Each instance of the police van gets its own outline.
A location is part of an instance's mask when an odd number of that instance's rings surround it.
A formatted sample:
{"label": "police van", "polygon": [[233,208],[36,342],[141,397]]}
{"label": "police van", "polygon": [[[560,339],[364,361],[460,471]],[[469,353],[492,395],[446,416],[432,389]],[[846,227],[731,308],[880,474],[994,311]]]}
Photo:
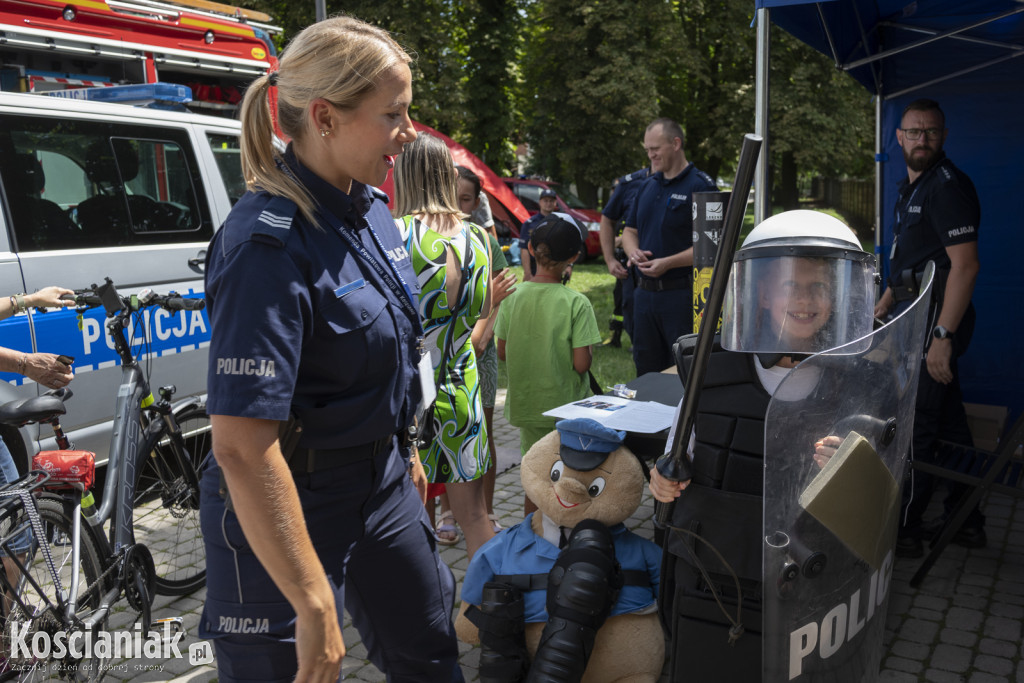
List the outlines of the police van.
{"label": "police van", "polygon": [[[0,93],[0,296],[31,292],[52,284],[80,290],[109,277],[124,295],[149,288],[161,293],[172,290],[191,297],[202,297],[204,261],[209,240],[245,189],[239,154],[240,123],[228,119],[167,110],[32,94]],[[68,309],[44,311],[30,310],[0,321],[0,346],[24,352],[44,352],[74,356],[75,379],[70,386],[74,394],[62,423],[79,448],[96,452],[98,460],[105,461],[120,372],[101,308],[79,313]],[[176,399],[204,394],[210,327],[206,311],[169,312],[152,309],[129,334],[151,368],[151,386],[176,385]],[[22,471],[29,456],[41,447],[53,447],[49,428],[25,427],[19,432],[10,427],[2,434]],[[37,395],[46,389],[19,375],[0,372],[0,402]],[[161,98],[152,91],[134,89],[129,96],[135,101]]]}

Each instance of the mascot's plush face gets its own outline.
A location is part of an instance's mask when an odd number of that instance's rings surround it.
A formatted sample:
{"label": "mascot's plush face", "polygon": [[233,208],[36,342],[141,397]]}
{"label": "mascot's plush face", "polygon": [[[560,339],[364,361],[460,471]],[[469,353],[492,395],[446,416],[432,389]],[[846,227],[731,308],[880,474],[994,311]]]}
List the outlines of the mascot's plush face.
{"label": "mascot's plush face", "polygon": [[592,471],[580,471],[572,469],[561,460],[559,432],[553,431],[538,441],[523,458],[521,476],[524,491],[543,513],[561,526],[574,527],[583,519],[593,519],[609,526],[625,521],[638,507],[642,498],[644,479],[640,462],[627,448],[621,447],[611,453],[605,461]]}

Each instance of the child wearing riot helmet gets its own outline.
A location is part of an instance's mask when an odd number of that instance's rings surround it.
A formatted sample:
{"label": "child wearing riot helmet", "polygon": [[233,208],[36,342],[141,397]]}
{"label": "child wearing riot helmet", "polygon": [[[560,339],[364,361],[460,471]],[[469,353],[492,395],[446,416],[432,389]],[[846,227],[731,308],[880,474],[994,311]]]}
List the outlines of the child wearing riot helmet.
{"label": "child wearing riot helmet", "polygon": [[[535,442],[555,428],[555,418],[543,416],[544,412],[587,396],[589,392],[588,374],[592,361],[591,345],[601,343],[601,338],[592,306],[587,297],[562,285],[566,270],[578,257],[583,241],[582,233],[571,217],[555,212],[538,225],[531,234],[528,249],[537,269],[533,279],[520,284],[499,310],[495,331],[499,359],[506,361],[509,382],[504,414],[509,423],[520,428],[521,453],[525,454]],[[527,514],[537,508],[527,498],[525,508]]]}
{"label": "child wearing riot helmet", "polygon": [[[769,402],[783,380],[807,356],[856,340],[872,332],[873,264],[849,228],[827,215],[809,211],[791,211],[766,219],[752,231],[737,254],[726,290],[722,332],[709,359],[689,451],[692,462],[692,479],[680,482],[669,481],[652,467],[650,488],[656,499],[674,506],[662,573],[663,590],[659,600],[669,630],[673,672],[681,681],[760,680],[762,672],[761,633],[762,568],[765,423]],[[689,374],[696,334],[680,338],[675,351],[681,377]],[[808,455],[803,470],[812,464],[818,433],[797,448]],[[726,560],[727,566],[705,560],[707,543]],[[817,444],[821,463],[831,452],[832,441]],[[791,435],[794,445],[801,441],[799,435]]]}
{"label": "child wearing riot helmet", "polygon": [[[206,295],[212,328],[208,388],[215,463],[204,472],[201,484],[201,513],[207,556],[207,595],[199,634],[214,641],[219,681],[336,680],[346,651],[341,629],[343,606],[349,613],[372,662],[392,681],[463,681],[451,617],[455,589],[453,575],[438,555],[422,503],[426,480],[418,458],[409,450],[409,431],[421,393],[418,378],[423,334],[416,306],[417,279],[379,187],[406,144],[417,138],[408,114],[412,96],[410,58],[386,31],[340,15],[311,25],[294,37],[282,54],[279,70],[255,80],[246,93],[242,108],[242,169],[249,186],[211,242],[206,267]],[[258,375],[220,372],[226,358],[264,361],[273,371]],[[273,146],[274,120],[292,141],[283,153]]]}

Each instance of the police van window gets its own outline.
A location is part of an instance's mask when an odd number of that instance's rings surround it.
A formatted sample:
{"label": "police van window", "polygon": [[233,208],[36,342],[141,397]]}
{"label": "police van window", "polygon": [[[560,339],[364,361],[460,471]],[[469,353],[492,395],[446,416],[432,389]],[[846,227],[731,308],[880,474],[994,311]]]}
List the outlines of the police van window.
{"label": "police van window", "polygon": [[136,140],[125,138],[114,138],[110,143],[120,176],[124,184],[131,228],[134,233],[156,233],[193,232],[200,228],[193,183],[193,174],[189,172],[189,165],[180,146],[169,140]]}
{"label": "police van window", "polygon": [[241,165],[240,141],[238,136],[232,135],[208,134],[208,140],[226,189],[227,193],[232,205],[236,203],[246,191],[246,187]]}
{"label": "police van window", "polygon": [[3,185],[7,221],[15,249],[20,252],[207,241],[212,237],[213,225],[205,190],[199,180],[198,164],[186,131],[180,129],[0,114],[0,179]]}

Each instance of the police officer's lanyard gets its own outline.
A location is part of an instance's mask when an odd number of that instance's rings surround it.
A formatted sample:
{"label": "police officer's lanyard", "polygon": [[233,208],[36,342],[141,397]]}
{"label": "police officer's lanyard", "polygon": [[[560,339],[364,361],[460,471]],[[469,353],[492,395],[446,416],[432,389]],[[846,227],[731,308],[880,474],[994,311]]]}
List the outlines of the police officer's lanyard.
{"label": "police officer's lanyard", "polygon": [[401,274],[399,269],[384,246],[370,221],[366,219],[368,229],[380,252],[384,254],[390,266],[391,273],[368,251],[353,230],[340,221],[337,226],[338,232],[349,245],[374,271],[392,291],[417,332],[416,346],[420,354],[417,365],[421,388],[421,406],[430,405],[434,400],[436,394],[430,357],[426,352],[419,313],[412,304],[413,294]]}
{"label": "police officer's lanyard", "polygon": [[[891,262],[896,256],[899,238],[902,232],[903,224],[902,216],[903,212],[900,211],[900,201],[897,201],[896,210],[896,217],[893,242],[889,258]],[[917,193],[925,183],[926,177],[932,173],[941,163],[941,160],[927,170],[917,179],[916,186],[908,199],[903,205],[908,211]]]}
{"label": "police officer's lanyard", "polygon": [[337,230],[350,246],[374,271],[389,288],[395,296],[405,313],[413,323],[415,329],[419,330],[421,325],[418,312],[412,303],[412,292],[402,277],[400,271],[386,250],[371,223],[367,221],[368,229],[379,249],[387,257],[391,273],[367,250],[358,237],[351,229],[342,223],[337,224]]}
{"label": "police officer's lanyard", "polygon": [[[900,211],[899,200],[896,207],[896,221],[893,242],[889,256],[890,262],[895,258],[899,239],[902,232],[903,224],[902,216],[903,212]],[[909,208],[913,200],[921,186],[919,183],[904,204],[905,210]]]}

